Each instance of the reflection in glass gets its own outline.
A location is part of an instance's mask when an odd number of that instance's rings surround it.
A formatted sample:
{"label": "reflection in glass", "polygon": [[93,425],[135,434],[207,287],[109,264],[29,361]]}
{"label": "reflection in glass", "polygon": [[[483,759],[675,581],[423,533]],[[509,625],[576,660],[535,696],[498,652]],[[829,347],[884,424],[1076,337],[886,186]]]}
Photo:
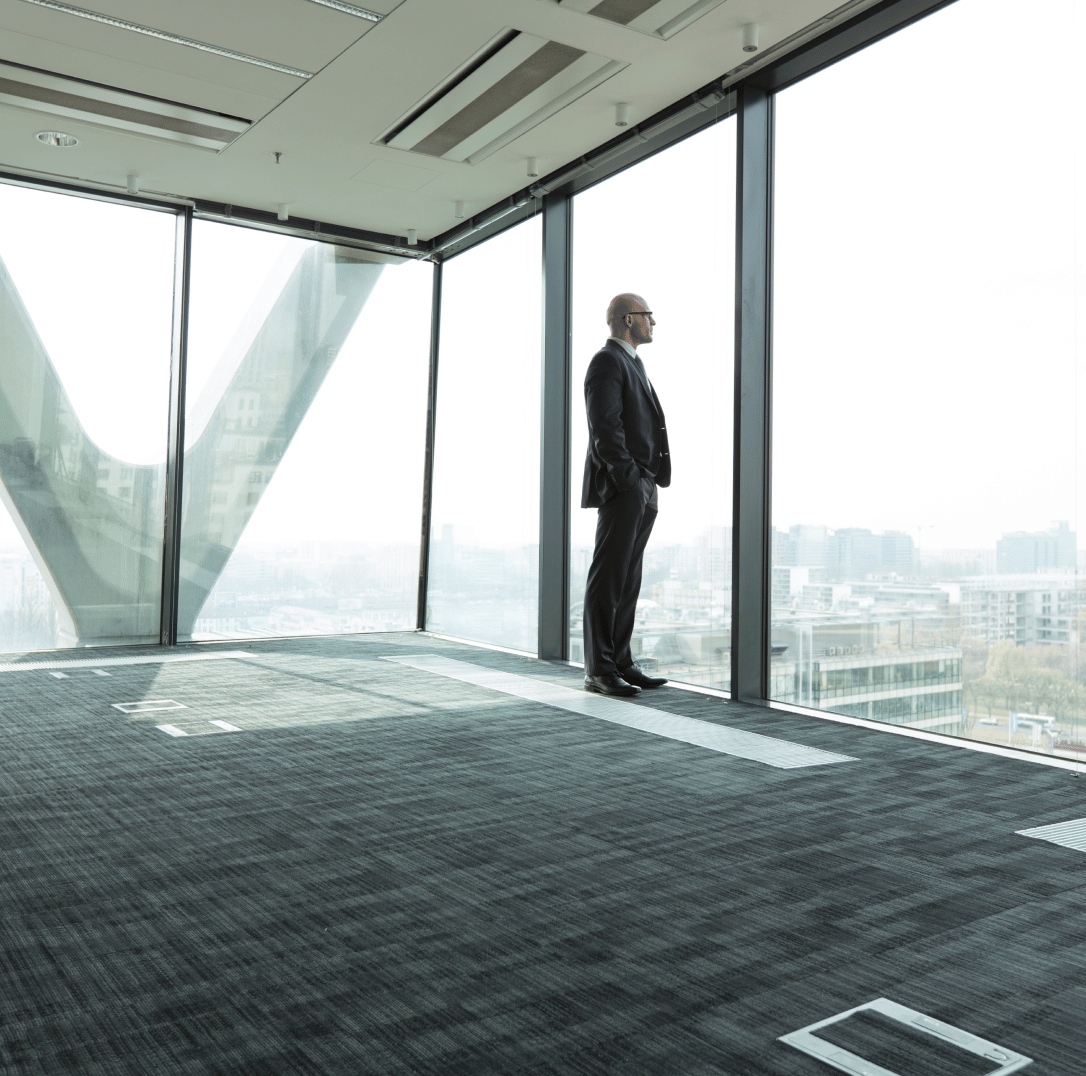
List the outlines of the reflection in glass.
{"label": "reflection in glass", "polygon": [[431,274],[426,264],[392,265],[378,254],[197,221],[193,244],[193,278],[178,638],[230,638],[413,629],[415,625]]}
{"label": "reflection in glass", "polygon": [[0,496],[10,517],[0,529],[0,650],[158,641],[164,516],[164,464],[167,436],[175,232],[174,215],[0,185]]}
{"label": "reflection in glass", "polygon": [[535,652],[538,639],[539,434],[541,358],[541,221],[537,216],[446,262],[443,268],[441,334],[436,425],[427,627],[436,632]]}
{"label": "reflection in glass", "polygon": [[[1030,12],[1053,32],[1044,110],[1012,94],[995,110],[985,89],[1013,64],[1021,48],[1007,0],[961,0],[778,95],[776,119],[772,632],[771,698],[835,712],[1073,758],[1086,758],[1086,670],[1080,657],[1086,595],[1077,540],[1082,492],[1082,362],[1081,175],[1075,148],[1083,143],[1086,86],[1073,78],[1085,30],[1070,0],[1044,0]],[[941,77],[916,80],[916,58]]]}
{"label": "reflection in glass", "polygon": [[630,290],[644,297],[657,322],[653,342],[638,349],[666,415],[673,472],[671,487],[659,490],[659,513],[646,552],[632,645],[634,657],[645,671],[720,690],[730,685],[732,396],[735,125],[731,118],[578,195],[574,203],[571,589],[570,657],[583,661],[583,597],[598,512],[579,508],[587,438],[583,385],[588,362],[610,334],[604,316],[611,297]]}

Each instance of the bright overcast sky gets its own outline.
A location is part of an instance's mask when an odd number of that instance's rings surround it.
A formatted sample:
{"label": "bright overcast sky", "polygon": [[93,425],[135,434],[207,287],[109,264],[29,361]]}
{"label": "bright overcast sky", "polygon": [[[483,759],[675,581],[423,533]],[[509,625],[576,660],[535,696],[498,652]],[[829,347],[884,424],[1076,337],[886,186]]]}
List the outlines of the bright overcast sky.
{"label": "bright overcast sky", "polygon": [[[910,531],[923,524],[925,548],[988,547],[1005,531],[1043,529],[1055,518],[1077,523],[1082,454],[1078,434],[1082,411],[1078,372],[1082,283],[1077,258],[1081,243],[1083,83],[1076,77],[1081,33],[1074,0],[1041,0],[1025,9],[1009,0],[962,0],[779,95],[777,110],[774,506],[777,524],[808,523]],[[1016,76],[1031,29],[1043,27],[1044,90],[1020,87]]]}

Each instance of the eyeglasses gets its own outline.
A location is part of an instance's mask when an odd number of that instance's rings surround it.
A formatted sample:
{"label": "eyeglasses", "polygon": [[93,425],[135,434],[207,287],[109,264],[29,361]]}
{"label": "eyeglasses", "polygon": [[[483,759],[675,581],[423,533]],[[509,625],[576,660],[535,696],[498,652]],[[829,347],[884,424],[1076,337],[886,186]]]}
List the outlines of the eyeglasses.
{"label": "eyeglasses", "polygon": [[652,316],[653,311],[632,311],[627,313],[631,316],[635,315],[648,316]]}

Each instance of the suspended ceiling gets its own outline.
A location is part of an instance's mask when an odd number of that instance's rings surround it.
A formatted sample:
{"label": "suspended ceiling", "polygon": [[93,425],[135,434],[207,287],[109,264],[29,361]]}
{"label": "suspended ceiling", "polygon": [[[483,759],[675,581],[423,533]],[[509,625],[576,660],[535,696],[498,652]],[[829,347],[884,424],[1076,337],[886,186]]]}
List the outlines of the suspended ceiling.
{"label": "suspended ceiling", "polygon": [[[694,11],[674,0],[563,0],[363,0],[357,5],[383,17],[375,22],[312,0],[85,0],[71,6],[212,46],[216,53],[87,18],[30,0],[0,0],[0,62],[30,68],[22,81],[40,88],[20,90],[9,66],[0,72],[0,170],[70,180],[123,191],[130,175],[142,191],[274,211],[285,204],[290,215],[375,232],[429,238],[457,225],[457,201],[469,217],[527,185],[527,158],[536,158],[539,173],[551,172],[616,136],[615,105],[626,102],[631,126],[709,82],[759,58],[743,50],[743,26],[758,24],[760,54],[840,8],[843,0],[707,0]],[[174,129],[223,129],[220,139],[174,141],[130,120],[141,100],[128,94],[154,98],[146,110],[171,114]],[[73,96],[109,97],[109,116],[98,119],[74,107],[57,76],[91,83]],[[53,148],[34,138],[42,130],[64,131],[80,140],[75,148]],[[516,84],[522,96],[504,113],[491,99]],[[528,62],[537,48],[550,66]],[[264,61],[266,67],[221,52]],[[463,127],[475,115],[477,130]]]}

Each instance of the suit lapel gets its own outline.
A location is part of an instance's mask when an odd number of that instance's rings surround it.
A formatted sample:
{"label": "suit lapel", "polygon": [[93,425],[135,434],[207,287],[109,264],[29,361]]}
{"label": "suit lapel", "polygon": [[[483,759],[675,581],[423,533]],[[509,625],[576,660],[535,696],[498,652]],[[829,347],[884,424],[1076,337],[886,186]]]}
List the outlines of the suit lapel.
{"label": "suit lapel", "polygon": [[609,341],[609,345],[616,352],[632,367],[638,380],[644,389],[650,401],[658,414],[663,415],[654,391],[641,364],[633,360],[628,354],[625,349]]}

